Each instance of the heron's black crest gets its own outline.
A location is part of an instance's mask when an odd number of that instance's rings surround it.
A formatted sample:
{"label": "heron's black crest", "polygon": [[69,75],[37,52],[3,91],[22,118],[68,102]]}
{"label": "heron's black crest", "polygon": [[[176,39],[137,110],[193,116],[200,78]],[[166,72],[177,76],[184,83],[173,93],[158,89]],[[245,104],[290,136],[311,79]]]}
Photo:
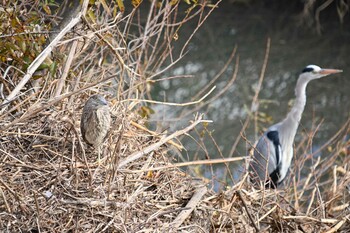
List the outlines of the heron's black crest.
{"label": "heron's black crest", "polygon": [[301,73],[305,73],[314,71],[314,68],[312,67],[305,67],[302,71]]}
{"label": "heron's black crest", "polygon": [[269,131],[266,136],[267,136],[268,139],[272,141],[275,149],[276,158],[276,162],[278,166],[280,159],[279,148],[280,144],[279,135],[278,131]]}

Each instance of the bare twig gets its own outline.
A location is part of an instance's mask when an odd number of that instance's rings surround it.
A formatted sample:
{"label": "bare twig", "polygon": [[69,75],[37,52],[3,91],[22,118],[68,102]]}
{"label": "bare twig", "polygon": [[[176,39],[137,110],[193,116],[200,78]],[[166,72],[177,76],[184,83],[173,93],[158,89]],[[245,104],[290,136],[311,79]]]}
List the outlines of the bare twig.
{"label": "bare twig", "polygon": [[63,86],[64,86],[65,81],[67,77],[73,60],[78,43],[78,40],[76,40],[72,43],[68,57],[65,63],[64,69],[61,77],[58,82],[56,90],[55,97],[59,96],[61,94]]}
{"label": "bare twig", "polygon": [[248,216],[257,232],[259,231],[259,229],[257,225],[256,225],[254,220],[251,215],[246,203],[242,195],[240,190],[237,190],[236,192],[241,200],[246,211]]}
{"label": "bare twig", "polygon": [[[84,0],[81,11],[77,14],[77,16],[71,19],[71,20],[62,30],[52,41],[36,58],[29,66],[25,75],[13,90],[6,98],[3,102],[2,105],[4,105],[12,101],[15,97],[29,80],[37,69],[47,57],[51,52],[52,50],[66,33],[71,29],[77,24],[80,22],[81,18],[86,12],[89,0]],[[6,107],[5,105],[1,110],[0,113],[1,114],[5,111]]]}
{"label": "bare twig", "polygon": [[159,104],[171,106],[182,106],[180,107],[187,106],[197,104],[201,102],[215,90],[216,86],[214,86],[211,90],[198,100],[185,103],[177,103],[165,102],[150,100],[131,99],[127,99],[120,101],[121,103],[130,101],[143,102],[148,103]]}
{"label": "bare twig", "polygon": [[[148,129],[145,127],[133,121],[130,121],[131,125],[132,125],[149,133],[154,136],[160,137],[161,136],[157,133]],[[173,140],[169,140],[169,142],[168,143],[176,147],[177,149],[181,151],[181,150],[185,148],[183,146],[179,144],[174,142]]]}
{"label": "bare twig", "polygon": [[[268,38],[266,48],[264,60],[260,75],[259,81],[258,82],[258,86],[256,89],[255,94],[252,101],[251,106],[251,110],[252,112],[256,112],[254,110],[258,103],[258,98],[261,88],[263,79],[264,79],[266,69],[270,51],[270,42],[271,44],[270,38]],[[241,140],[241,137],[237,137],[229,153],[229,156],[227,157],[232,157],[240,140]],[[248,116],[242,127],[241,132],[240,130],[240,134],[241,136],[248,126],[249,123],[252,117]]]}
{"label": "bare twig", "polygon": [[350,215],[348,215],[341,220],[333,227],[329,230],[324,233],[333,233],[338,231],[344,224],[347,220],[347,217],[348,219]]}
{"label": "bare twig", "polygon": [[233,162],[241,161],[247,159],[244,157],[235,157],[233,158],[217,159],[205,160],[191,161],[189,162],[177,163],[165,166],[149,168],[140,170],[124,171],[126,172],[137,173],[151,171],[161,170],[165,170],[171,168],[189,166],[200,165],[219,164]]}
{"label": "bare twig", "polygon": [[194,194],[189,202],[187,203],[186,208],[190,208],[180,212],[180,213],[175,219],[172,223],[171,226],[172,227],[175,229],[179,228],[183,222],[187,219],[190,214],[198,204],[206,193],[207,192],[207,188],[205,186],[201,186],[203,187],[198,188]]}
{"label": "bare twig", "polygon": [[115,75],[113,75],[105,78],[94,83],[86,85],[86,86],[77,90],[57,97],[51,100],[44,104],[42,104],[36,107],[25,113],[22,117],[17,119],[13,121],[9,124],[0,129],[0,132],[5,130],[14,125],[24,121],[35,115],[40,112],[49,107],[59,103],[60,102],[64,99],[81,92],[91,87],[95,86],[99,84],[115,77]]}
{"label": "bare twig", "polygon": [[169,141],[170,140],[179,136],[180,135],[184,134],[191,130],[197,125],[201,123],[208,122],[212,122],[210,121],[201,119],[203,118],[203,115],[201,115],[197,117],[197,118],[193,123],[184,129],[182,130],[177,131],[174,133],[160,140],[156,143],[145,148],[141,151],[135,153],[129,156],[123,162],[122,160],[118,166],[118,170],[119,169],[123,167],[129,163],[142,157],[148,154],[148,153],[157,149],[162,145]]}

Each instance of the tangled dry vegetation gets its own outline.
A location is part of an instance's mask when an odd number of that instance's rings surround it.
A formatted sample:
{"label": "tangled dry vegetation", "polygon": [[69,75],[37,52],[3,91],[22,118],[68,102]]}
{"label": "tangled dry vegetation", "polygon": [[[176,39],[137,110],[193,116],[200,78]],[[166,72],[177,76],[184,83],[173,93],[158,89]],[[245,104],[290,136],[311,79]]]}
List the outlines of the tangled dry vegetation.
{"label": "tangled dry vegetation", "polygon": [[[347,188],[350,176],[348,154],[349,141],[338,139],[349,133],[349,122],[329,144],[333,146],[328,160],[318,161],[306,179],[296,181],[295,177],[304,162],[295,168],[290,185],[281,190],[256,190],[248,184],[246,175],[237,183],[226,191],[214,193],[202,179],[191,177],[178,168],[184,164],[174,163],[168,151],[182,150],[182,146],[177,139],[205,121],[202,115],[197,115],[186,127],[168,135],[151,131],[144,127],[145,119],[138,113],[148,111],[144,104],[148,86],[185,54],[186,45],[179,55],[172,54],[172,43],[179,27],[192,17],[199,17],[198,27],[205,21],[204,5],[193,7],[180,22],[177,18],[179,3],[151,3],[146,13],[147,21],[142,23],[139,16],[144,12],[136,6],[128,13],[120,13],[113,4],[106,6],[104,1],[99,1],[93,6],[84,5],[87,1],[69,16],[67,22],[56,27],[59,33],[50,38],[51,44],[42,39],[42,34],[33,23],[33,15],[42,17],[44,22],[50,8],[35,1],[30,7],[25,3],[9,1],[2,9],[3,33],[3,49],[1,56],[1,93],[3,100],[1,107],[0,126],[1,135],[0,142],[0,230],[10,232],[166,232],[172,231],[195,232],[321,232],[349,231],[349,192]],[[104,146],[103,160],[98,164],[96,152],[82,141],[79,130],[79,122],[82,106],[88,97],[95,92],[106,95],[112,110],[113,124]],[[42,54],[47,56],[39,69],[34,68]],[[331,176],[321,182],[322,174],[328,171]],[[47,46],[55,49],[51,52],[38,49]],[[89,17],[81,19],[87,9]],[[221,162],[226,160],[213,160],[208,163]],[[43,32],[49,28],[40,28]]]}
{"label": "tangled dry vegetation", "polygon": [[336,8],[337,16],[338,16],[339,24],[344,24],[344,20],[347,16],[349,12],[349,2],[347,1],[342,1],[344,0],[338,1],[330,0],[324,1],[310,0],[306,0],[304,1],[303,2],[303,10],[299,17],[300,23],[300,25],[305,24],[309,27],[315,27],[316,31],[318,34],[322,34],[323,30],[322,29],[322,25],[321,16],[328,8],[332,9],[332,7]]}

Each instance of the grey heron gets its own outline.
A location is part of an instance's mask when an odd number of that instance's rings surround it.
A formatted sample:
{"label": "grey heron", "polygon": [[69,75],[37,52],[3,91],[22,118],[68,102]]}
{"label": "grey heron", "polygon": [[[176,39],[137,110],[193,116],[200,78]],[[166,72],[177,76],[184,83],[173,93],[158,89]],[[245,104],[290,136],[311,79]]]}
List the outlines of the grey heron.
{"label": "grey heron", "polygon": [[109,107],[107,102],[105,98],[101,95],[97,94],[90,97],[85,104],[82,112],[81,119],[81,133],[85,142],[88,144],[93,145],[98,152],[98,159],[100,162],[100,152],[101,146],[103,142],[106,137],[110,127],[111,119]]}
{"label": "grey heron", "polygon": [[285,119],[278,123],[273,125],[267,129],[257,142],[252,152],[252,159],[250,162],[249,167],[250,177],[253,183],[263,185],[266,187],[275,188],[283,181],[290,167],[293,156],[293,146],[294,140],[304,109],[306,102],[306,90],[307,84],[311,81],[328,75],[342,72],[342,70],[332,69],[324,69],[314,65],[307,65],[302,71],[297,81],[295,92],[296,98],[293,106],[291,110],[287,115]]}

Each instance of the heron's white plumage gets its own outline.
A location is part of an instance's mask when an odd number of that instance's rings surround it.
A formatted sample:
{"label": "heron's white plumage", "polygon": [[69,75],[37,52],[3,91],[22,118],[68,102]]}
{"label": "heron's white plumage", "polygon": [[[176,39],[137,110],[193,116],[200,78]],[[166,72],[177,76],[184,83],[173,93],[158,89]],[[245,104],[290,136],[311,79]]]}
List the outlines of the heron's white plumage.
{"label": "heron's white plumage", "polygon": [[316,65],[309,65],[305,67],[307,68],[311,68],[315,71],[313,72],[317,72],[321,71],[321,67],[320,67]]}

